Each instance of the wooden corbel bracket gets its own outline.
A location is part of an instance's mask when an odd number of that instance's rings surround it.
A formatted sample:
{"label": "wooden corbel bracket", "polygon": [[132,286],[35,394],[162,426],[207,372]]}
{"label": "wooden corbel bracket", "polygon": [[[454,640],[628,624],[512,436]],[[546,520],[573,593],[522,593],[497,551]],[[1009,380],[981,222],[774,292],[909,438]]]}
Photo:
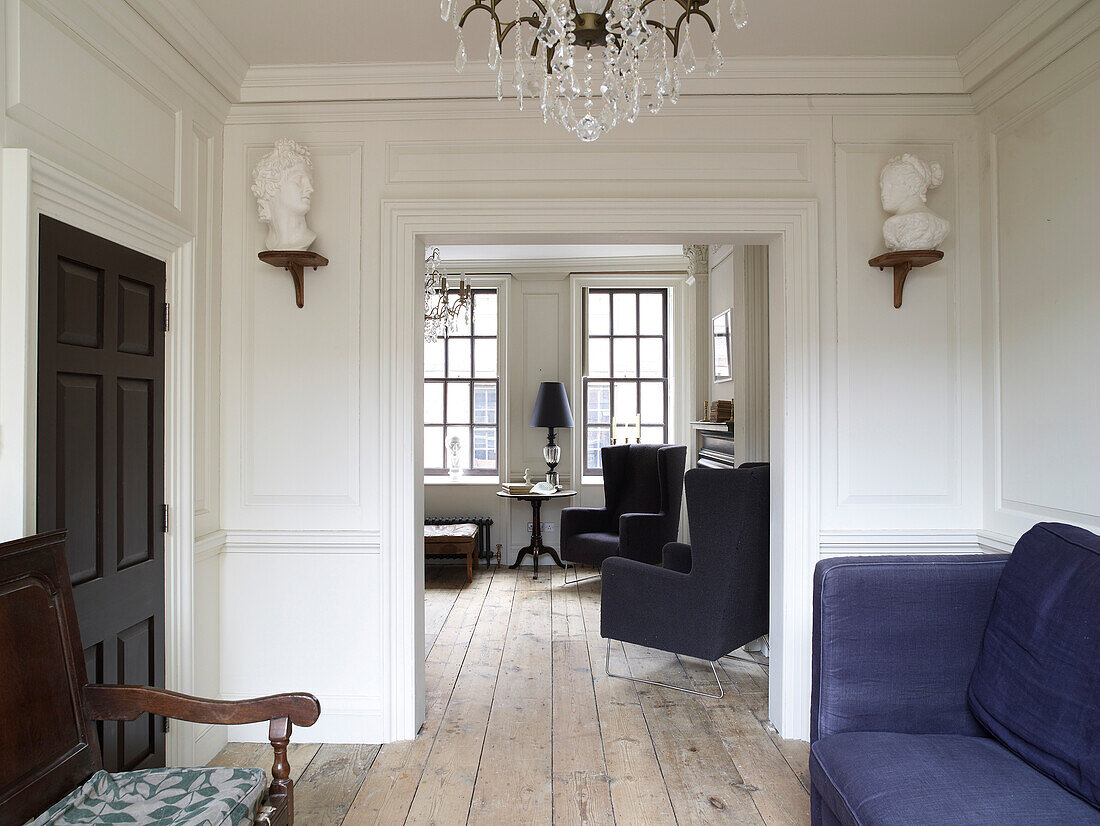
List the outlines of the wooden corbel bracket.
{"label": "wooden corbel bracket", "polygon": [[902,305],[903,290],[906,278],[912,269],[920,268],[939,261],[944,257],[944,252],[937,250],[916,250],[914,251],[899,251],[887,253],[874,258],[869,261],[869,265],[883,270],[887,267],[893,268],[894,282],[894,307],[899,309]]}
{"label": "wooden corbel bracket", "polygon": [[304,267],[312,267],[314,270],[329,263],[328,259],[318,253],[310,251],[283,251],[267,250],[259,253],[258,257],[262,261],[272,266],[281,267],[289,271],[293,279],[295,288],[297,307],[304,308]]}

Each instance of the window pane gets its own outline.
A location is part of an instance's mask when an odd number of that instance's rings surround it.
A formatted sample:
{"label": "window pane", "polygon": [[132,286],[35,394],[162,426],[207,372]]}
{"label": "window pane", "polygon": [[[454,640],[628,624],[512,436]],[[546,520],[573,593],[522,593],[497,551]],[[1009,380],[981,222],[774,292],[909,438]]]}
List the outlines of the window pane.
{"label": "window pane", "polygon": [[610,376],[610,352],[611,340],[607,338],[595,338],[589,340],[588,349],[588,366],[587,375],[595,377],[605,377]]}
{"label": "window pane", "polygon": [[477,383],[474,387],[474,424],[495,424],[497,420],[497,388],[495,384],[485,383]]}
{"label": "window pane", "polygon": [[436,382],[429,382],[425,384],[424,393],[424,419],[425,423],[438,423],[442,424],[444,420],[443,400],[444,390],[443,384]]}
{"label": "window pane", "polygon": [[[467,317],[466,311],[462,310],[455,319],[453,327],[448,328],[448,336],[470,336],[472,332],[470,320]],[[452,304],[457,300],[458,294],[456,291],[449,291],[451,298]]]}
{"label": "window pane", "polygon": [[664,356],[664,339],[658,338],[642,338],[640,342],[640,351],[641,357],[638,374],[642,377],[664,377],[665,373]]}
{"label": "window pane", "polygon": [[610,424],[610,407],[611,387],[609,383],[599,383],[589,382],[588,387],[587,410],[587,421],[596,424]]}
{"label": "window pane", "polygon": [[474,339],[474,376],[483,378],[497,377],[497,339]]}
{"label": "window pane", "polygon": [[600,452],[601,448],[610,444],[610,430],[606,427],[589,427],[588,432],[586,450],[586,467],[594,469],[598,469],[602,468],[601,454]]}
{"label": "window pane", "polygon": [[447,427],[447,467],[450,468],[450,464],[452,453],[451,448],[452,440],[457,437],[458,441],[458,447],[459,467],[464,470],[470,469],[470,427],[452,427]]}
{"label": "window pane", "polygon": [[473,447],[473,469],[478,470],[492,470],[496,468],[496,427],[475,427],[473,435],[474,442]]}
{"label": "window pane", "polygon": [[664,295],[657,293],[644,293],[639,297],[640,305],[640,327],[639,334],[644,335],[664,335]]}
{"label": "window pane", "polygon": [[637,377],[637,338],[614,338],[613,353],[614,358],[613,367],[615,377]]}
{"label": "window pane", "polygon": [[445,342],[442,338],[433,343],[425,343],[424,348],[424,369],[425,377],[430,378],[444,378],[444,352]]}
{"label": "window pane", "polygon": [[660,427],[641,427],[641,443],[646,444],[664,444],[664,428]]}
{"label": "window pane", "polygon": [[470,397],[470,384],[462,382],[447,382],[447,423],[457,423],[462,424],[471,422]]}
{"label": "window pane", "polygon": [[443,427],[424,427],[424,464],[426,469],[444,469],[444,444]]}
{"label": "window pane", "polygon": [[635,335],[637,331],[637,296],[633,293],[615,293],[613,297],[613,334],[618,335]]}
{"label": "window pane", "polygon": [[632,426],[638,413],[638,405],[637,384],[630,382],[615,382],[614,389],[615,419],[621,425],[628,423]]}
{"label": "window pane", "polygon": [[641,407],[640,412],[642,422],[648,424],[665,424],[664,396],[665,388],[664,383],[651,382],[641,384]]}
{"label": "window pane", "polygon": [[449,339],[447,343],[448,351],[448,378],[467,378],[471,376],[471,339]]}
{"label": "window pane", "polygon": [[497,336],[498,332],[497,309],[497,295],[496,291],[481,293],[476,293],[474,299],[473,329],[475,335]]}
{"label": "window pane", "polygon": [[588,324],[588,334],[593,335],[608,335],[610,331],[609,323],[610,315],[610,296],[606,293],[597,293],[589,291],[588,296],[587,308]]}

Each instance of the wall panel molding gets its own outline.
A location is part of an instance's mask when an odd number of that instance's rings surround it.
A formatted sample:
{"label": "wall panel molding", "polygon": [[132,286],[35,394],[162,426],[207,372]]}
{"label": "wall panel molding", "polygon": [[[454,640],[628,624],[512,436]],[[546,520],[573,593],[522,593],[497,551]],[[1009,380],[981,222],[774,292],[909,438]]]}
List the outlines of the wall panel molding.
{"label": "wall panel molding", "polygon": [[[961,507],[962,471],[957,460],[964,427],[962,406],[964,373],[962,363],[964,313],[960,310],[959,274],[965,252],[959,239],[960,189],[957,143],[939,141],[905,143],[840,143],[836,145],[837,261],[836,442],[836,510],[873,507],[891,510],[919,507],[939,510]],[[942,210],[953,225],[943,262],[910,277],[902,309],[892,308],[892,282],[888,274],[869,267],[866,260],[882,251],[881,225],[886,216],[878,202],[878,174],[887,159],[908,150],[943,163],[947,176],[944,189],[929,195],[933,207]],[[906,374],[912,360],[935,357],[935,347],[945,347],[938,359],[951,370],[950,386],[939,400],[927,394],[909,400],[926,407],[882,406],[882,398],[894,399],[888,391],[901,389],[893,379]],[[888,466],[924,468],[924,478],[918,483],[901,473],[888,486],[870,482],[870,466],[884,462],[883,449],[894,451]],[[927,428],[946,426],[942,440],[931,448],[936,454],[902,456],[910,448],[907,436],[923,437]],[[949,335],[947,341],[928,339],[930,325],[939,323]],[[875,409],[879,417],[868,423],[867,410]],[[869,370],[888,384],[881,390]],[[868,452],[868,438],[880,447]],[[875,349],[869,349],[866,340],[878,341]]]}
{"label": "wall panel molding", "polygon": [[810,181],[810,142],[805,140],[739,141],[641,141],[628,139],[604,145],[595,143],[579,155],[574,144],[561,141],[480,140],[475,143],[440,141],[395,142],[387,144],[387,179],[389,183],[432,182],[583,182],[619,180],[643,167],[654,180],[675,180],[801,182]]}
{"label": "wall panel molding", "polygon": [[[360,337],[367,331],[360,331],[362,223],[362,144],[310,142],[317,192],[310,218],[319,233],[315,248],[331,260],[328,268],[306,274],[306,308],[295,308],[288,275],[255,259],[267,228],[255,219],[255,204],[250,195],[243,202],[242,260],[246,262],[242,284],[240,390],[240,508],[345,508],[353,511],[360,506]],[[328,338],[332,344],[324,365],[306,365],[296,359],[295,339],[303,336]],[[299,411],[297,418],[273,397],[265,401],[256,395],[263,391],[269,394],[295,376],[300,384],[291,402]],[[307,389],[319,374],[339,381],[336,397],[330,393],[322,407]],[[246,193],[253,164],[271,147],[268,143],[246,146],[246,180],[240,185]],[[322,453],[332,460],[328,467],[342,466],[343,473],[321,472]],[[327,416],[331,430],[318,421],[318,416]],[[325,226],[342,226],[342,230],[325,232]],[[256,465],[261,456],[268,463],[264,468]],[[346,416],[344,423],[333,422],[333,417]],[[313,474],[306,479],[303,468]]]}

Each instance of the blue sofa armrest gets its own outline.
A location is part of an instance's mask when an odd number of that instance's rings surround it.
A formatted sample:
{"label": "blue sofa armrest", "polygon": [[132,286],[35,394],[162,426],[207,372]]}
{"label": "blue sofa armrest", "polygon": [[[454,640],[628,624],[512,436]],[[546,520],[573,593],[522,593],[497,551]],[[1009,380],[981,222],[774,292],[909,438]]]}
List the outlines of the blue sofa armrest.
{"label": "blue sofa armrest", "polygon": [[966,695],[971,673],[976,663],[996,588],[1008,554],[974,554],[950,556],[889,556],[828,559],[817,564],[814,581],[813,658],[810,741],[847,731],[889,731],[898,733],[983,735],[983,731],[968,709]]}

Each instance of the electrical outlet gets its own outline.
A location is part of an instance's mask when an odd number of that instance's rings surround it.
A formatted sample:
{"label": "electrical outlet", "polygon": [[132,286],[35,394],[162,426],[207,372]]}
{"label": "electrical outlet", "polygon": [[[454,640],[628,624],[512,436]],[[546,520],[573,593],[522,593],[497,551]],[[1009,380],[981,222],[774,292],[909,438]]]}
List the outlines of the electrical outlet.
{"label": "electrical outlet", "polygon": [[553,532],[557,529],[555,523],[551,522],[547,522],[542,524],[543,532]]}
{"label": "electrical outlet", "polygon": [[531,533],[533,529],[533,523],[531,522],[527,522],[526,527],[527,533]]}

